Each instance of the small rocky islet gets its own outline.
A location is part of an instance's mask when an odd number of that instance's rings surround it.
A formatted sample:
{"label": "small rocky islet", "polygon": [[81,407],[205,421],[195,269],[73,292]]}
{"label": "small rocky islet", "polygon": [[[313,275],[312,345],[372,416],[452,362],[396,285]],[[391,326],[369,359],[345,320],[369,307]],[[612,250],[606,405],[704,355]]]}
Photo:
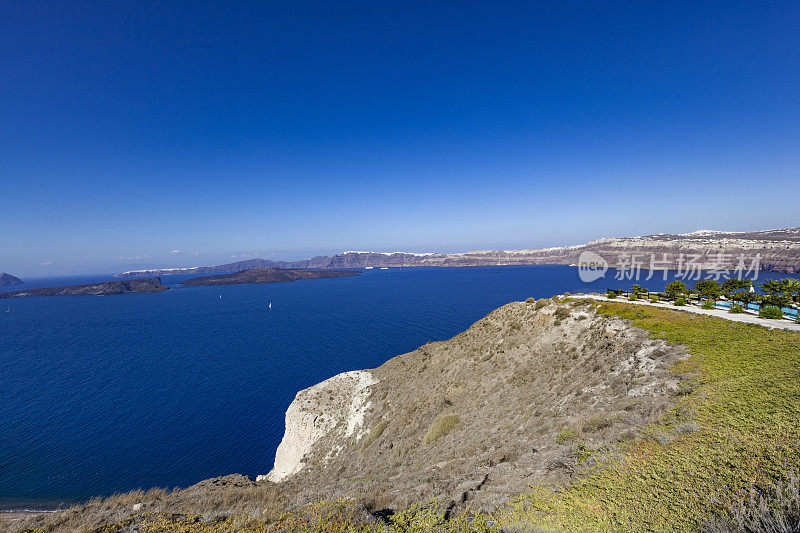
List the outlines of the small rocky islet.
{"label": "small rocky islet", "polygon": [[5,272],[1,272],[0,275],[0,286],[7,286],[20,285],[24,284],[23,280],[17,277],[12,275]]}
{"label": "small rocky islet", "polygon": [[305,279],[314,279],[357,276],[362,272],[346,269],[332,270],[318,269],[285,269],[273,267],[267,268],[256,268],[237,272],[192,278],[181,283],[185,286],[224,285],[287,282]]}

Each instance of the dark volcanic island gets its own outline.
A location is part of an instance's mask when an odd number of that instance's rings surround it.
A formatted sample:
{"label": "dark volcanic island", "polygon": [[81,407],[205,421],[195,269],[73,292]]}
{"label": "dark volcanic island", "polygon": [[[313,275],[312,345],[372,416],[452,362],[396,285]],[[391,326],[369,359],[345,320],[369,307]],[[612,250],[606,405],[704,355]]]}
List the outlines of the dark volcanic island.
{"label": "dark volcanic island", "polygon": [[312,279],[353,276],[360,275],[360,272],[353,270],[323,270],[301,269],[257,268],[238,272],[194,278],[184,281],[182,285],[187,286],[248,284],[261,283],[288,282],[304,279]]}
{"label": "dark volcanic island", "polygon": [[168,290],[167,286],[162,284],[160,277],[154,277],[120,281],[114,281],[71,286],[31,289],[0,293],[0,298],[38,296],[79,295],[111,295],[131,293],[141,293],[158,292]]}
{"label": "dark volcanic island", "polygon": [[14,276],[4,272],[0,273],[0,286],[21,285],[25,283],[20,279]]}

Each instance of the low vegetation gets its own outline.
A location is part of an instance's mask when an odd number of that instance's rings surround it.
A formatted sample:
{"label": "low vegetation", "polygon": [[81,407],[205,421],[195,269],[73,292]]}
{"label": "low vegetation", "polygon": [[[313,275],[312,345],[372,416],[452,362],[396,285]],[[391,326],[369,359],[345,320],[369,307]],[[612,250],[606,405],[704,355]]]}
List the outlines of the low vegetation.
{"label": "low vegetation", "polygon": [[578,438],[578,433],[572,429],[566,428],[557,434],[555,439],[556,443],[562,444],[573,441]]}
{"label": "low vegetation", "polygon": [[548,305],[552,301],[549,299],[543,298],[538,300],[537,300],[534,307],[537,311]]}
{"label": "low vegetation", "polygon": [[752,489],[743,503],[730,509],[730,516],[710,520],[703,526],[703,533],[759,532],[780,533],[788,533],[800,531],[800,475],[793,471],[786,482],[779,482],[763,488],[759,487]]}
{"label": "low vegetation", "polygon": [[443,415],[438,417],[432,425],[424,438],[424,443],[427,444],[433,442],[446,435],[460,422],[460,417],[457,415],[452,414],[448,415]]}
{"label": "low vegetation", "polygon": [[278,520],[285,514],[287,499],[274,485],[257,485],[243,476],[234,475],[207,480],[187,489],[179,490],[151,489],[147,491],[138,490],[101,499],[97,498],[83,504],[72,507],[62,512],[37,514],[19,523],[0,518],[0,531],[12,531],[20,527],[23,531],[36,532],[104,532],[137,530],[143,533],[161,531],[254,531],[258,525]]}
{"label": "low vegetation", "polygon": [[503,513],[508,523],[526,523],[567,531],[696,531],[710,523],[735,525],[725,531],[795,531],[757,526],[758,516],[767,514],[762,509],[781,509],[773,520],[794,520],[792,498],[782,500],[764,493],[764,487],[784,487],[792,483],[800,466],[800,336],[794,333],[761,328],[704,316],[653,308],[641,308],[609,303],[600,305],[599,312],[627,318],[656,337],[687,346],[694,356],[676,368],[693,376],[697,387],[683,395],[675,407],[649,428],[653,433],[671,438],[633,439],[624,445],[620,455],[562,493],[540,488],[519,499],[514,510]]}
{"label": "low vegetation", "polygon": [[388,425],[390,421],[386,420],[382,420],[372,427],[367,437],[363,441],[361,445],[362,450],[366,448],[381,436]]}
{"label": "low vegetation", "polygon": [[783,314],[780,308],[776,306],[765,306],[760,309],[759,314],[759,318],[772,319],[783,319]]}

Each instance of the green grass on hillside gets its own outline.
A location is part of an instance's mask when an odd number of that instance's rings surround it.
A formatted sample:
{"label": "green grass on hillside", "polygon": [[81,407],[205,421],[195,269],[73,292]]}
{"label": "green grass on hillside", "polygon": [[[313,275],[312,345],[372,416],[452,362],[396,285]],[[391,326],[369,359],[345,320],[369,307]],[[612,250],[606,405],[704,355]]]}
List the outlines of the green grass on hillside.
{"label": "green grass on hillside", "polygon": [[389,420],[381,420],[380,422],[371,428],[369,434],[364,440],[361,445],[361,449],[364,450],[377,439],[381,436],[384,431],[389,424]]}
{"label": "green grass on hillside", "polygon": [[427,444],[434,441],[447,434],[460,422],[460,417],[457,415],[452,414],[448,415],[443,415],[438,417],[432,425],[424,438],[424,443]]}
{"label": "green grass on hillside", "polygon": [[[665,439],[641,439],[628,442],[595,473],[558,494],[539,487],[517,501],[513,510],[501,513],[500,523],[529,523],[569,531],[602,531],[649,530],[697,531],[711,515],[727,515],[729,509],[746,501],[752,491],[765,489],[783,481],[800,467],[800,334],[767,329],[706,316],[606,302],[598,307],[598,313],[621,317],[669,342],[685,345],[692,356],[675,370],[691,374],[696,385],[665,418],[644,431]],[[692,423],[697,431],[685,431],[686,423]]]}

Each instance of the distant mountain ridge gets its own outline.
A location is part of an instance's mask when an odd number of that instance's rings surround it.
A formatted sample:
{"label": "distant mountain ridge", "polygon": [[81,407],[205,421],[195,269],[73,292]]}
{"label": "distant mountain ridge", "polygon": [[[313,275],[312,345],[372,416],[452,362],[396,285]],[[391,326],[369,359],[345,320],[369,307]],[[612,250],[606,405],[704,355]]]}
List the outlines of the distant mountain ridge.
{"label": "distant mountain ridge", "polygon": [[329,263],[332,258],[328,256],[320,256],[308,260],[292,261],[276,261],[259,258],[225,264],[199,267],[187,267],[132,270],[115,275],[115,277],[137,277],[145,273],[157,272],[161,275],[180,274],[217,274],[241,272],[247,270],[268,268],[297,269],[322,268]]}
{"label": "distant mountain ridge", "polygon": [[720,256],[726,256],[734,262],[739,255],[746,256],[749,265],[755,255],[759,253],[761,270],[789,273],[800,273],[800,227],[791,228],[749,232],[701,230],[685,234],[662,234],[634,237],[615,237],[598,239],[585,244],[536,249],[471,251],[462,253],[427,253],[350,251],[332,256],[321,256],[299,261],[275,261],[263,259],[254,259],[221,265],[189,268],[139,270],[125,272],[116,276],[127,277],[174,274],[205,274],[228,273],[257,268],[361,269],[371,267],[414,267],[418,266],[443,267],[558,264],[563,265],[575,265],[582,252],[594,252],[614,264],[620,256],[638,256],[646,269],[652,255],[661,260],[665,255],[668,268],[677,268],[681,257],[694,256],[695,264],[700,268],[707,269],[713,267]]}

